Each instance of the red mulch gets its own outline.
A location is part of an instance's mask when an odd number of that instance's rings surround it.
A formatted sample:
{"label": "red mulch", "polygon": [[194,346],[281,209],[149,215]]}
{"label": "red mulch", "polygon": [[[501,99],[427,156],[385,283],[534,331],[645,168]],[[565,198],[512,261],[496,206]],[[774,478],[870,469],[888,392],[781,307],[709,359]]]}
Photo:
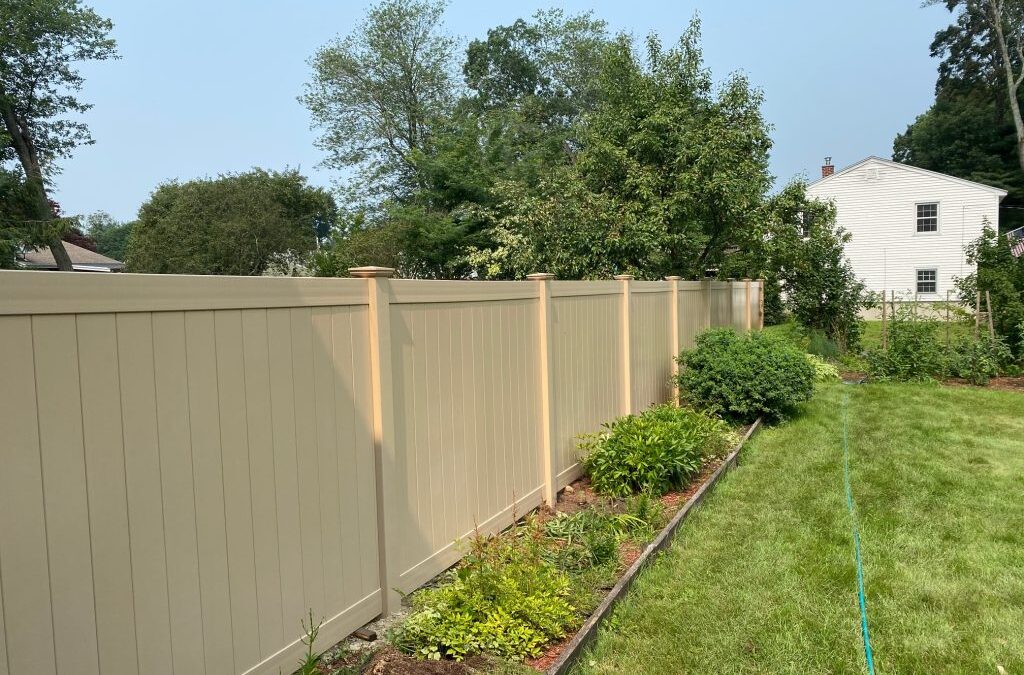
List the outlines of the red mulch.
{"label": "red mulch", "polygon": [[[469,675],[487,670],[490,664],[487,660],[481,657],[470,658],[463,662],[457,662],[445,659],[437,660],[420,660],[402,653],[390,647],[382,647],[362,670],[365,675]],[[333,668],[346,664],[332,664]]]}
{"label": "red mulch", "polygon": [[544,653],[540,656],[533,659],[526,660],[525,664],[536,671],[543,672],[552,666],[560,656],[562,652],[569,643],[575,636],[575,632],[558,642],[548,645]]}
{"label": "red mulch", "polygon": [[[977,388],[984,388],[1024,393],[1024,377],[997,377],[991,379],[987,386]],[[956,378],[948,378],[943,383],[950,386],[971,387],[976,387],[964,379]]]}
{"label": "red mulch", "polygon": [[[572,514],[600,502],[615,512],[620,512],[625,509],[625,501],[598,496],[592,489],[588,478],[584,477],[573,482],[568,489],[560,493],[554,510],[547,509],[545,514],[548,518],[556,512]],[[667,493],[660,498],[667,520],[671,519],[721,465],[725,458],[713,459],[706,464],[700,473],[684,490]],[[526,661],[526,665],[542,673],[552,666],[575,635],[575,631],[559,642],[550,644],[541,656]],[[623,575],[639,558],[645,547],[634,542],[625,541],[620,546],[620,570]],[[744,436],[750,426],[737,430],[740,437]]]}

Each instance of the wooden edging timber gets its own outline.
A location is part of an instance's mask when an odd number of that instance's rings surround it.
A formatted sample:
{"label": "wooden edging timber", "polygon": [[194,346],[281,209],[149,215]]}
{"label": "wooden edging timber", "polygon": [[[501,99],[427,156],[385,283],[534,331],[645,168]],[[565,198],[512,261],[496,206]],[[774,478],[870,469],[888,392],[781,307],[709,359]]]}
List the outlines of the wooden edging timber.
{"label": "wooden edging timber", "polygon": [[762,419],[758,418],[751,426],[717,469],[701,486],[675,515],[654,540],[649,543],[642,553],[615,585],[561,653],[556,661],[545,671],[547,675],[562,675],[570,670],[584,650],[593,640],[601,623],[617,603],[627,592],[638,575],[672,540],[677,530],[690,513],[699,505],[721,477],[737,464],[739,454],[746,443],[761,426]]}

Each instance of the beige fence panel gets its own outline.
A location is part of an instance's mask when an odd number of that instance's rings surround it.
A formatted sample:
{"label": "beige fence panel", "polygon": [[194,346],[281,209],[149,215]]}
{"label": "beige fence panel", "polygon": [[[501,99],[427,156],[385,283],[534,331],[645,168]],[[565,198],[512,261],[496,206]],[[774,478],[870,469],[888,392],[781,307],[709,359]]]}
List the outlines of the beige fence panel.
{"label": "beige fence panel", "polygon": [[291,670],[302,647],[300,621],[309,609],[326,620],[319,644],[328,645],[397,603],[396,589],[409,592],[458,560],[467,534],[501,530],[579,475],[578,437],[621,415],[671,398],[672,357],[709,326],[760,327],[764,283],[613,280],[576,283],[538,274],[523,282],[390,280],[390,269],[364,268],[359,279],[277,279],[22,272],[0,272],[0,430],[0,673],[273,673]]}
{"label": "beige fence panel", "polygon": [[622,376],[621,323],[621,286],[615,281],[580,282],[555,280],[552,284],[552,373],[554,396],[555,457],[553,461],[557,487],[562,487],[579,476],[578,435],[598,431],[601,424],[622,414],[620,393]]}
{"label": "beige fence panel", "polygon": [[712,305],[709,289],[710,282],[688,281],[679,281],[679,306],[678,315],[680,342],[680,349],[688,349],[694,346],[696,336],[711,327]]}
{"label": "beige fence panel", "polygon": [[733,323],[733,313],[732,304],[733,298],[732,283],[724,281],[711,281],[709,285],[710,307],[710,314],[709,327],[731,327]]}
{"label": "beige fence panel", "polygon": [[[372,448],[368,426],[367,324],[362,283],[350,280],[332,282],[334,306],[321,304],[323,284],[232,279],[8,273],[0,277],[0,362],[16,386],[3,386],[0,422],[5,438],[0,486],[0,565],[7,657],[11,673],[274,673],[292,668],[302,647],[300,621],[310,608],[325,620],[323,641],[342,637],[380,612]],[[169,311],[141,311],[146,285],[153,304]],[[69,309],[65,292],[83,309],[77,314],[45,312]],[[286,301],[318,305],[248,309],[260,304],[281,305]]]}
{"label": "beige fence panel", "polygon": [[673,354],[670,305],[672,299],[670,283],[666,281],[637,281],[632,283],[632,304],[631,313],[633,346],[631,352],[632,411],[638,412],[656,404],[668,401],[671,395],[672,358]]}
{"label": "beige fence panel", "polygon": [[531,282],[443,282],[396,280],[391,282],[391,340],[396,416],[396,457],[406,476],[395,534],[400,542],[397,572],[401,590],[409,592],[456,562],[465,550],[455,542],[478,529],[487,532],[499,531],[513,522],[513,512],[521,516],[541,503],[543,480],[538,456],[541,447],[539,366],[537,357],[538,313],[537,286]]}

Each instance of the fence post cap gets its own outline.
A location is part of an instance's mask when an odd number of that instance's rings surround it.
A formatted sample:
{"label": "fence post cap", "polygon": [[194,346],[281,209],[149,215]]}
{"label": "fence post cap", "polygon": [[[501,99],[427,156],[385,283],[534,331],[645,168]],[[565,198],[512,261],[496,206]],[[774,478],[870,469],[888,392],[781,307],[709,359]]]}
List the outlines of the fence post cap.
{"label": "fence post cap", "polygon": [[745,277],[740,280],[747,282],[752,281],[752,279],[748,277]]}
{"label": "fence post cap", "polygon": [[634,279],[634,275],[628,274],[619,274],[612,277],[616,280],[632,280]]}
{"label": "fence post cap", "polygon": [[666,276],[664,279],[667,281],[675,281],[682,280],[682,276],[672,275],[670,276]]}
{"label": "fence post cap", "polygon": [[529,280],[541,281],[542,280],[551,280],[555,278],[555,274],[551,273],[538,272],[529,274],[525,277]]}
{"label": "fence post cap", "polygon": [[361,278],[389,278],[393,276],[395,272],[394,268],[375,266],[365,266],[349,268],[348,271],[351,276]]}

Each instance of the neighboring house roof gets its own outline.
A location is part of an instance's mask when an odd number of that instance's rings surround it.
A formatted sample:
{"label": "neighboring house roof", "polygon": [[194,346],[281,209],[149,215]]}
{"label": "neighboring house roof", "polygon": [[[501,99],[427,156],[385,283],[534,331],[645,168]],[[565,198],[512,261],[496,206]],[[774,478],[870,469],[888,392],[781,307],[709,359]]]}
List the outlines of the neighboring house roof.
{"label": "neighboring house roof", "polygon": [[[68,242],[64,240],[63,244],[71,260],[73,269],[79,271],[116,272],[124,270],[124,263]],[[19,260],[20,266],[28,269],[55,270],[59,268],[48,246],[33,250],[26,250]]]}
{"label": "neighboring house roof", "polygon": [[833,179],[853,171],[869,162],[878,162],[888,166],[923,175],[942,179],[964,185],[968,185],[998,195],[1001,199],[1007,195],[1007,191],[1002,189],[976,182],[902,163],[896,162],[875,156],[870,156],[833,174],[810,183],[809,187],[823,184]]}

